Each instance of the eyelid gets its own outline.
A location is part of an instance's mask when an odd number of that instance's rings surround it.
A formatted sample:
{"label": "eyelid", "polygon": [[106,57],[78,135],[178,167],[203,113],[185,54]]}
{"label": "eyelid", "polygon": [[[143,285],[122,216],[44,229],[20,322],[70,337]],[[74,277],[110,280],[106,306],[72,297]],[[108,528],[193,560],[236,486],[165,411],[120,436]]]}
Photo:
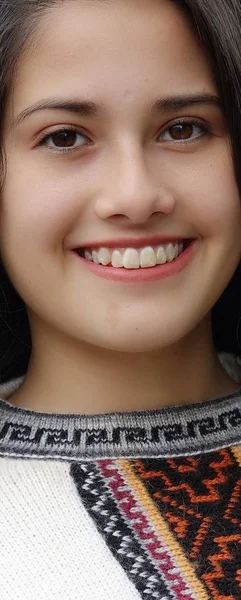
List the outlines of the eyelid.
{"label": "eyelid", "polygon": [[[41,133],[35,147],[41,147],[48,149],[57,154],[64,153],[69,153],[79,151],[94,143],[87,132],[77,126],[69,125],[64,125],[62,126],[56,125],[56,127],[47,132],[46,131]],[[156,138],[159,138],[163,134],[176,125],[181,124],[186,124],[197,125],[203,130],[203,134],[197,137],[184,140],[167,140],[167,142],[177,145],[194,143],[206,134],[204,133],[211,133],[211,125],[199,118],[183,116],[175,119],[170,122],[165,124],[157,134]],[[56,134],[63,132],[64,131],[72,131],[80,135],[88,141],[81,146],[62,148],[55,148],[48,146],[47,139]]]}
{"label": "eyelid", "polygon": [[211,123],[201,117],[192,116],[188,115],[182,115],[184,116],[177,117],[171,120],[166,122],[162,125],[160,130],[165,130],[175,125],[175,124],[184,123],[193,123],[203,125],[204,127],[211,128]]}
{"label": "eyelid", "polygon": [[[82,129],[84,128],[79,128],[76,126],[66,125],[62,125],[64,126],[56,126],[56,128],[51,130],[47,132],[46,131],[41,133],[39,137],[37,142],[36,147],[43,146],[45,141],[50,137],[55,134],[62,133],[60,132],[67,131],[72,131],[81,135],[88,140],[89,140],[90,144],[93,143],[88,134]],[[60,151],[62,150],[58,150],[58,152]]]}
{"label": "eyelid", "polygon": [[[195,117],[188,117],[184,116],[176,119],[164,125],[158,133],[157,138],[159,137],[170,129],[176,125],[183,124],[197,125],[198,126],[202,129],[204,133],[211,133],[211,126],[205,120],[205,123],[202,119]],[[185,142],[185,140],[181,140],[176,142],[173,139],[173,143],[186,143],[196,140],[192,139],[194,140],[188,140]],[[194,138],[197,139],[199,138]]]}

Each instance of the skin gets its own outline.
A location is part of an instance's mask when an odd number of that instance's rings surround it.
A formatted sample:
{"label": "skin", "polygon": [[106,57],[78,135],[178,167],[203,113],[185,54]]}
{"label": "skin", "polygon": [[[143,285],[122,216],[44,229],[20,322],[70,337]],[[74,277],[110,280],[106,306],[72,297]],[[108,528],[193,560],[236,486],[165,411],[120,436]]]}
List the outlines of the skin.
{"label": "skin", "polygon": [[[39,411],[89,413],[155,408],[180,403],[195,402],[231,392],[237,387],[221,368],[212,344],[210,310],[228,283],[240,259],[241,246],[240,235],[241,217],[240,200],[234,174],[228,134],[220,107],[209,104],[192,106],[169,112],[152,113],[151,108],[160,97],[185,94],[218,94],[208,60],[189,24],[172,3],[159,0],[139,0],[137,10],[135,1],[83,2],[64,2],[47,12],[40,22],[37,34],[21,57],[5,121],[5,144],[8,168],[1,201],[1,252],[7,270],[17,290],[26,303],[32,332],[33,352],[25,382],[11,400],[15,404]],[[88,271],[71,253],[71,248],[84,246],[90,242],[126,236],[141,237],[156,234],[196,238],[198,241],[190,263],[177,275],[156,282],[132,285],[103,280]],[[101,105],[103,112],[96,116],[75,114],[69,111],[52,109],[38,111],[13,126],[14,121],[24,110],[43,99],[67,97],[77,101],[92,101]],[[40,137],[70,126],[78,132],[73,150],[61,154],[49,137],[47,147],[39,146]],[[184,117],[209,124],[211,131],[208,135],[195,126],[186,145],[170,136],[170,126]]]}

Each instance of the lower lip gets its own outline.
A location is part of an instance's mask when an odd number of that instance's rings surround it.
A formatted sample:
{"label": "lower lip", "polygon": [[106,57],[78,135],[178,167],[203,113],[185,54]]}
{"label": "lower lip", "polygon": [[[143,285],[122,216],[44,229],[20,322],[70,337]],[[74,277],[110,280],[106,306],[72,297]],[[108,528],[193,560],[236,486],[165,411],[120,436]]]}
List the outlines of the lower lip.
{"label": "lower lip", "polygon": [[103,279],[126,283],[139,283],[155,281],[167,278],[177,274],[183,270],[189,263],[193,255],[194,249],[197,243],[197,240],[193,240],[179,256],[179,257],[172,262],[147,268],[131,269],[129,270],[122,267],[117,268],[99,265],[85,259],[74,252],[74,254],[88,270]]}

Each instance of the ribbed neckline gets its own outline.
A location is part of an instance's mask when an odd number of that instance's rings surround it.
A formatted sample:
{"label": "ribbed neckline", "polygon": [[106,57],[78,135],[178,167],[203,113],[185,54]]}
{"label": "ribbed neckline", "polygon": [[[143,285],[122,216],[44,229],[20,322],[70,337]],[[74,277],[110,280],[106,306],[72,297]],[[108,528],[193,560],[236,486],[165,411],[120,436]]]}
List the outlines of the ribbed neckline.
{"label": "ribbed neckline", "polygon": [[109,458],[164,457],[187,456],[215,450],[234,445],[241,444],[241,389],[230,395],[196,404],[163,408],[155,410],[135,412],[126,412],[96,415],[45,414],[14,406],[7,400],[21,384],[22,378],[0,386],[0,392],[3,399],[0,402],[0,456],[22,457],[40,459],[56,459],[73,461]]}

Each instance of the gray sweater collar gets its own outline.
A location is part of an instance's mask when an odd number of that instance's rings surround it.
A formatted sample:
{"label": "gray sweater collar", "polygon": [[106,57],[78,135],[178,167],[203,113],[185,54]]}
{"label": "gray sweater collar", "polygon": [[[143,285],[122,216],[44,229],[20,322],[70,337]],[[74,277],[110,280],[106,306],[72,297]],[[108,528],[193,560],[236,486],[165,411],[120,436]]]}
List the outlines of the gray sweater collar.
{"label": "gray sweater collar", "polygon": [[[195,404],[165,408],[150,411],[126,412],[96,415],[46,414],[32,411],[12,405],[9,399],[22,383],[23,377],[0,386],[0,456],[70,460],[70,461],[102,459],[106,458],[167,457],[196,454],[207,452],[234,445],[241,444],[241,390],[228,396]],[[235,381],[241,382],[241,368],[239,359],[223,353],[219,359]]]}

